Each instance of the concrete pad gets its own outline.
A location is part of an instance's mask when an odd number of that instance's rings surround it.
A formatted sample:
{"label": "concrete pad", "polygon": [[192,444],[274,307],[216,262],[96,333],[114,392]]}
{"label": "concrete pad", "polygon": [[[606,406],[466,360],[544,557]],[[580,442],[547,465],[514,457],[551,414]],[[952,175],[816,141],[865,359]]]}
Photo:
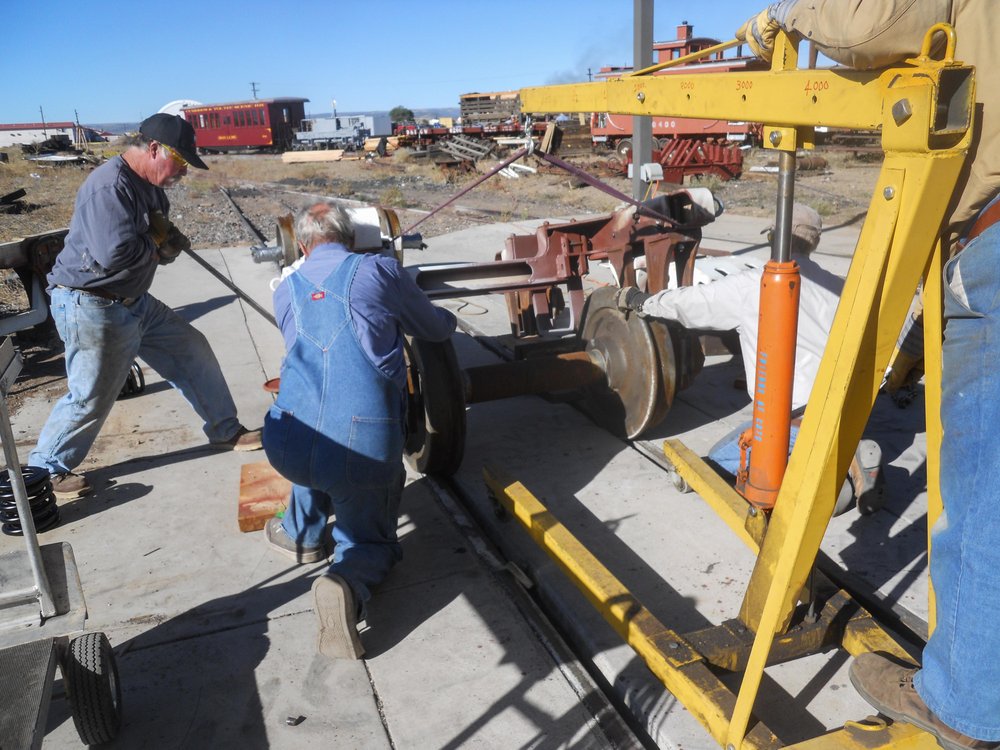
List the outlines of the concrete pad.
{"label": "concrete pad", "polygon": [[[370,653],[366,661],[336,662],[316,654],[316,625],[309,585],[326,565],[295,566],[266,548],[261,533],[241,533],[236,520],[241,468],[264,458],[262,453],[219,452],[208,447],[197,417],[177,393],[145,366],[146,392],[118,402],[84,466],[96,488],[93,494],[61,505],[62,524],[40,535],[42,543],[67,540],[74,547],[89,613],[87,630],[105,632],[116,650],[125,716],[117,747],[360,747],[533,746],[542,738],[562,746],[609,748],[607,710],[565,652],[553,647],[504,583],[510,576],[454,521],[424,480],[412,475],[402,502],[401,535],[406,558],[373,601],[362,637]],[[159,272],[152,292],[208,335],[247,426],[258,427],[273,398],[260,385],[277,375],[284,348],[277,330],[190,259],[182,258]],[[246,247],[201,253],[205,259],[268,307],[274,267],[253,264]],[[27,402],[14,419],[19,455],[25,458],[62,387],[57,380]],[[80,747],[61,680],[57,680],[44,748]],[[0,536],[0,553],[22,544],[20,539]]]}
{"label": "concrete pad", "polygon": [[[496,521],[480,475],[481,465],[490,464],[520,481],[625,584],[661,621],[681,632],[736,617],[755,559],[695,495],[678,495],[661,470],[663,438],[677,436],[702,456],[723,435],[751,416],[739,358],[711,356],[692,388],[679,394],[666,421],[630,447],[595,427],[571,406],[532,396],[470,406],[465,458],[455,480],[470,499],[473,512],[508,558],[536,580],[538,594],[583,657],[590,659],[607,684],[660,747],[710,747],[714,745],[697,722],[662,687],[515,521]],[[918,508],[926,506],[920,469],[923,446],[920,404],[913,405],[900,420],[895,405],[881,399],[867,433],[885,443],[891,499],[886,511],[869,518],[851,512],[831,523],[823,551],[893,607],[908,608],[915,622],[926,615],[925,535]],[[809,738],[872,712],[848,684],[846,654],[833,652],[769,668],[754,711],[787,743]],[[768,220],[725,215],[705,229],[704,245],[765,261],[769,251],[760,241]],[[443,303],[459,315],[467,332],[500,338],[510,330],[501,296],[473,296]],[[859,227],[843,226],[826,231],[815,260],[830,271],[846,276]],[[468,260],[476,229],[432,240],[420,264]],[[455,341],[462,368],[495,361],[492,355],[460,336]],[[494,228],[481,234],[485,245],[495,241]],[[887,554],[881,547],[891,541],[896,552]]]}
{"label": "concrete pad", "polygon": [[[522,569],[572,645],[597,671],[596,678],[659,748],[707,749],[716,746],[697,721],[669,694],[515,521],[497,519],[480,475],[483,464],[495,465],[525,483],[663,622],[681,631],[735,617],[754,558],[696,496],[677,493],[656,461],[665,437],[678,436],[700,454],[749,414],[741,364],[727,356],[712,356],[692,388],[680,394],[665,422],[643,441],[628,445],[596,427],[569,403],[528,396],[470,407],[465,460],[454,480],[490,541],[479,540],[426,481],[412,475],[404,496],[400,529],[405,557],[369,604],[365,662],[334,663],[315,655],[315,626],[309,584],[325,565],[297,567],[267,550],[259,533],[240,533],[235,515],[241,467],[263,456],[209,450],[196,417],[178,394],[146,369],[147,393],[118,403],[84,469],[103,484],[93,496],[62,505],[63,522],[41,541],[69,541],[74,548],[90,613],[88,629],[105,631],[117,649],[125,698],[125,725],[118,746],[307,747],[440,747],[629,746],[586,680],[538,622],[506,569]],[[918,620],[925,595],[924,512],[920,403],[898,413],[879,406],[868,429],[884,438],[891,480],[889,509],[866,519],[851,513],[832,523],[823,550],[896,606],[907,607]],[[260,386],[279,372],[283,346],[276,329],[187,257],[159,271],[153,292],[209,336],[247,426],[258,427],[272,399]],[[871,713],[846,682],[847,660],[835,652],[768,669],[756,711],[788,743]],[[472,229],[431,240],[428,251],[409,253],[407,264],[491,260],[508,234],[531,232],[538,222],[515,222]],[[475,338],[510,333],[502,297],[493,295],[443,302],[460,316],[467,331],[454,337],[462,367],[496,360]],[[253,264],[245,248],[202,252],[203,257],[269,310],[274,266]],[[706,241],[758,254],[764,221],[726,215],[706,229]],[[13,422],[23,459],[57,395],[57,385],[30,398]],[[44,747],[79,747],[59,684]],[[839,249],[817,259],[846,273],[850,253]],[[842,247],[852,246],[848,227],[836,229]],[[0,553],[21,542],[0,536]]]}

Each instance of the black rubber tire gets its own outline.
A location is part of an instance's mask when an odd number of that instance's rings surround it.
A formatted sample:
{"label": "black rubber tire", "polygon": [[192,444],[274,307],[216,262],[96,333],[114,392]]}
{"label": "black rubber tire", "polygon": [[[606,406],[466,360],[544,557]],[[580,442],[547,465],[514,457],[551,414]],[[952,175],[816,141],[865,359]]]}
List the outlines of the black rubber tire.
{"label": "black rubber tire", "polygon": [[463,458],[466,429],[464,387],[452,341],[434,342],[407,337],[405,351],[408,369],[408,399],[407,432],[403,455],[412,468],[424,474],[450,476],[457,471]]}
{"label": "black rubber tire", "polygon": [[105,634],[101,632],[88,632],[70,641],[63,669],[64,681],[76,728],[81,740],[88,745],[99,745],[113,740],[118,734],[121,724],[121,689],[113,650]]}

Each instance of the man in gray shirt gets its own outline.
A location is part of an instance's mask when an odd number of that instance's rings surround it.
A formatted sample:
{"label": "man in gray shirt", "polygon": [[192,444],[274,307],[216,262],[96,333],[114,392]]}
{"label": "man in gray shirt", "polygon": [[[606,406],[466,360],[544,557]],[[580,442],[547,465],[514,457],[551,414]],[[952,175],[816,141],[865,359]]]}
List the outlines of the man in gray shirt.
{"label": "man in gray shirt", "polygon": [[248,431],[238,420],[236,407],[208,339],[148,292],[158,265],[171,262],[191,243],[169,220],[169,202],[164,189],[181,181],[189,166],[208,169],[196,153],[194,128],[178,115],[156,114],[141,123],[139,133],[129,139],[126,151],[96,169],[80,187],[65,243],[48,278],[52,315],[65,347],[68,392],[53,408],[28,463],[50,469],[55,496],[64,499],[85,495],[91,488],[84,476],[72,473],[89,451],[127,378],[132,361],[138,356],[180,392],[204,421],[203,428],[212,446],[228,450],[256,450],[261,447],[260,430]]}

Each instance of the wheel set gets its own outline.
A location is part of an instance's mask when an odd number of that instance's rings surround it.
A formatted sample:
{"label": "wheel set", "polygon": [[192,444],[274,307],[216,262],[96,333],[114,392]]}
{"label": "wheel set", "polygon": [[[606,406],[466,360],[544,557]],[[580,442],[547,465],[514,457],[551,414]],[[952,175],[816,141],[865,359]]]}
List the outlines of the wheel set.
{"label": "wheel set", "polygon": [[466,429],[465,411],[468,404],[530,394],[570,393],[574,403],[598,425],[624,439],[636,439],[660,423],[670,409],[676,392],[685,387],[700,370],[704,358],[697,340],[663,322],[621,312],[615,304],[615,289],[607,287],[593,291],[584,308],[576,351],[459,370],[451,340],[437,343],[408,338],[406,345],[408,404],[405,455],[410,466],[423,473],[449,475],[456,472],[462,461]]}

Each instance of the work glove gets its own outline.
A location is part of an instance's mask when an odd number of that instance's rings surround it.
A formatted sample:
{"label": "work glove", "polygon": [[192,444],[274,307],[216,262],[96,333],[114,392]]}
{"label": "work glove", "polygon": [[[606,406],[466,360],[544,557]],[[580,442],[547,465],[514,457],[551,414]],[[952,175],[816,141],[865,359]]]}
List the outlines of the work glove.
{"label": "work glove", "polygon": [[173,225],[162,212],[157,210],[150,212],[148,219],[149,228],[148,233],[156,246],[161,245],[166,239]]}
{"label": "work glove", "polygon": [[158,245],[157,250],[160,265],[168,264],[174,261],[180,253],[191,249],[191,243],[188,237],[178,230],[175,226],[171,225],[167,235],[162,244]]}
{"label": "work glove", "polygon": [[619,289],[616,293],[615,298],[615,302],[618,309],[625,312],[632,311],[636,312],[640,311],[644,302],[653,296],[634,287],[630,286]]}
{"label": "work glove", "polygon": [[774,17],[775,6],[769,6],[745,22],[736,32],[736,39],[747,43],[754,55],[768,62],[772,59],[776,36],[781,27]]}

